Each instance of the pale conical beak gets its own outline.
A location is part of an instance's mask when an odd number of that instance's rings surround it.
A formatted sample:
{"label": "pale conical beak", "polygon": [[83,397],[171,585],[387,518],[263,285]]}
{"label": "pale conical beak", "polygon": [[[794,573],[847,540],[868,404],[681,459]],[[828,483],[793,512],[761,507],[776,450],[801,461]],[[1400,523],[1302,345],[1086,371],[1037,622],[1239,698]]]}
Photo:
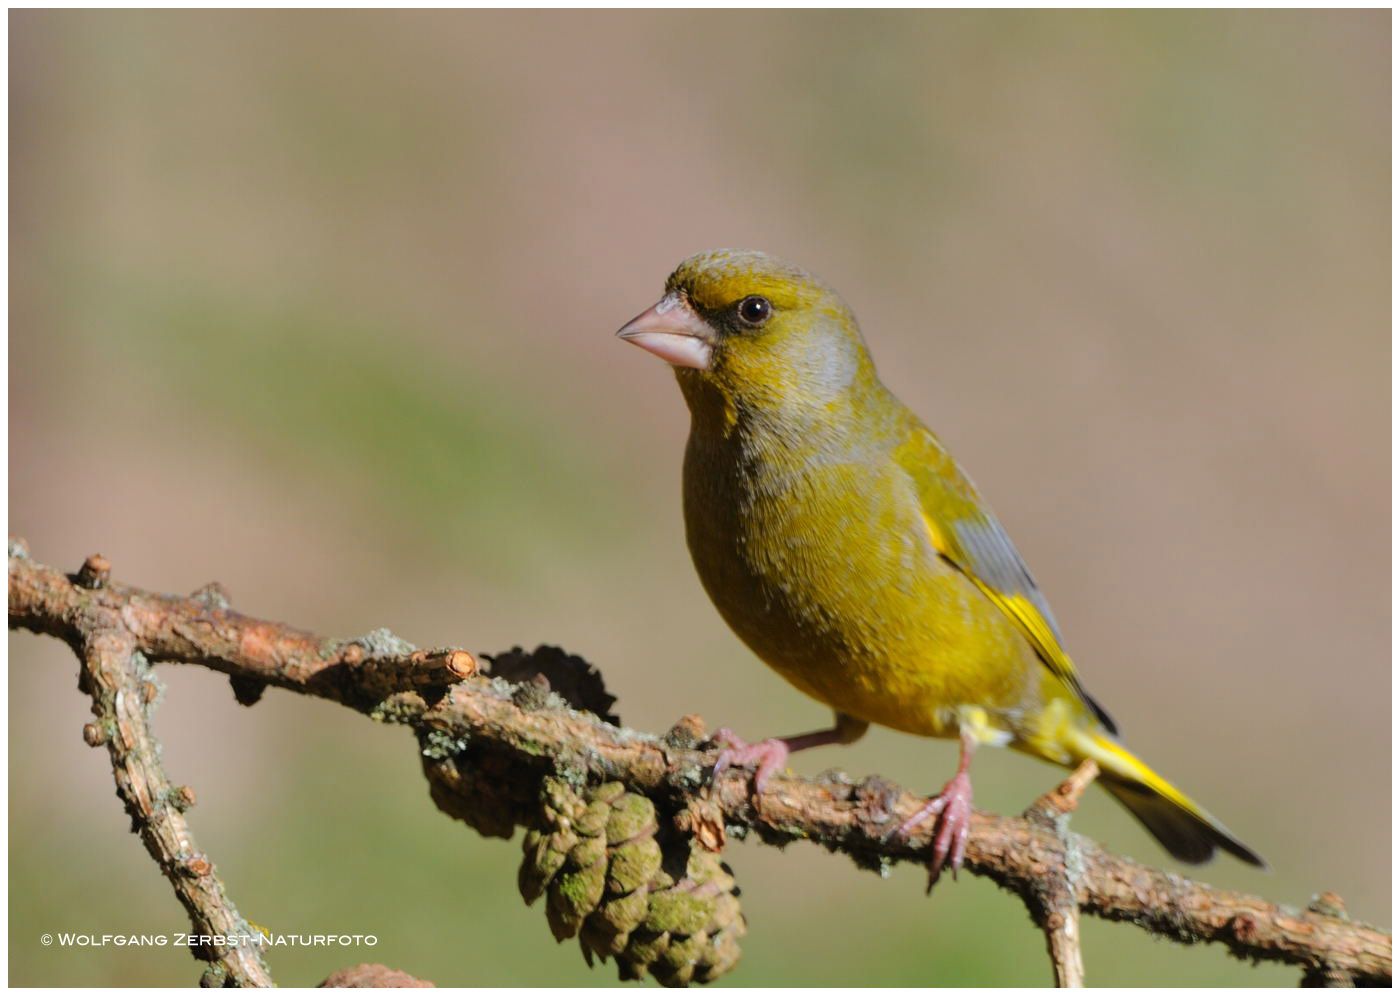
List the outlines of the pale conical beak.
{"label": "pale conical beak", "polygon": [[707,370],[710,366],[715,335],[712,329],[701,319],[679,291],[670,293],[655,305],[626,324],[617,332],[618,336],[653,353],[675,366]]}

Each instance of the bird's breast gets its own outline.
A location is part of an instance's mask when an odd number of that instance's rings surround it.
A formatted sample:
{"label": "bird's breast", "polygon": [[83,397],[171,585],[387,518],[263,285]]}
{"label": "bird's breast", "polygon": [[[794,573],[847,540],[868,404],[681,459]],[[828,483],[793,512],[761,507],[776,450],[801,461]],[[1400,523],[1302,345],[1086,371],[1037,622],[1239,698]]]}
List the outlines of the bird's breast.
{"label": "bird's breast", "polygon": [[894,462],[848,451],[802,452],[802,439],[787,439],[778,452],[742,439],[714,440],[691,435],[683,473],[687,540],[702,583],[726,622],[759,657],[802,690],[840,710],[874,722],[917,733],[942,734],[936,714],[967,699],[984,704],[988,698],[1017,705],[1024,694],[1024,643],[979,591],[939,557],[929,541],[912,485]]}

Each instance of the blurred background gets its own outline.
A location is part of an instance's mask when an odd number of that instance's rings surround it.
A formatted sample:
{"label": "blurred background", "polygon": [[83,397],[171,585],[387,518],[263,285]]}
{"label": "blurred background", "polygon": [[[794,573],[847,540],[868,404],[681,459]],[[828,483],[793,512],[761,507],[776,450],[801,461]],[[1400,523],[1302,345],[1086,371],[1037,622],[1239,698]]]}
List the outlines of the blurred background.
{"label": "blurred background", "polygon": [[[719,245],[766,248],[819,272],[853,305],[887,383],[941,435],[989,498],[1048,593],[1089,689],[1112,710],[1131,745],[1273,862],[1268,875],[1223,858],[1197,876],[1298,906],[1332,889],[1364,920],[1390,924],[1389,418],[1390,12],[1161,13],[440,12],[234,13],[15,11],[10,21],[10,525],[40,561],[70,570],[99,550],[122,581],[176,593],[219,579],[239,610],[345,638],[385,625],[413,643],[491,651],[556,642],[600,665],[628,726],[659,733],[688,711],[756,738],[817,728],[829,715],[755,661],[708,605],[683,545],[678,474],[688,415],[665,365],[611,334],[654,300],[677,260]],[[374,933],[375,948],[274,951],[274,977],[301,986],[357,961],[380,961],[443,984],[606,985],[612,967],[590,970],[515,893],[518,841],[484,840],[431,806],[410,732],[276,690],[246,710],[214,672],[164,666],[169,692],[154,718],[172,777],[198,790],[191,825],[245,915],[279,933]],[[10,980],[15,985],[190,985],[199,968],[179,949],[41,947],[39,932],[175,933],[189,924],[116,802],[105,756],[83,746],[75,660],[55,639],[10,636]],[[968,875],[925,898],[916,867],[883,880],[813,848],[731,846],[751,929],[731,984],[1047,984],[1050,966],[1019,901]],[[1298,973],[1156,941],[1130,927],[1085,921],[1089,981],[1095,984],[1293,984]],[[880,774],[934,792],[954,769],[956,745],[874,730],[861,744],[800,755],[792,768]],[[1059,773],[1028,758],[988,749],[975,764],[978,806],[1017,813]],[[1172,863],[1104,792],[1091,793],[1074,827],[1153,865]]]}

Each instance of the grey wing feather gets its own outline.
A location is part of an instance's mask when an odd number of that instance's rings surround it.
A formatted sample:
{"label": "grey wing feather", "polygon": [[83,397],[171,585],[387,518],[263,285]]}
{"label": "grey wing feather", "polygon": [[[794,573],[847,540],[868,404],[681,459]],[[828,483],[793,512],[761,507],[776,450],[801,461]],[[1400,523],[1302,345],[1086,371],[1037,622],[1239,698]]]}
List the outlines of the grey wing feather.
{"label": "grey wing feather", "polygon": [[971,560],[969,568],[999,590],[1025,596],[1041,614],[1058,640],[1063,641],[1058,625],[1048,603],[1006,532],[994,518],[988,514],[982,522],[963,520],[952,525],[959,543]]}

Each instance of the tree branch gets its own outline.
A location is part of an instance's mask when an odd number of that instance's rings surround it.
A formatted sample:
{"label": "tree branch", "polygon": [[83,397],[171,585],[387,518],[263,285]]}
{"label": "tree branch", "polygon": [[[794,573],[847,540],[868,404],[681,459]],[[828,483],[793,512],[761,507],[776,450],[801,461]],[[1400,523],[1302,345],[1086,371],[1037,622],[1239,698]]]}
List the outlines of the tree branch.
{"label": "tree branch", "polygon": [[[211,964],[203,981],[208,985],[269,986],[273,984],[259,946],[227,939],[254,937],[255,931],[237,911],[208,857],[198,848],[183,814],[195,801],[191,788],[173,786],[160,763],[160,751],[148,724],[150,709],[161,691],[134,634],[125,627],[116,608],[95,601],[87,606],[81,625],[70,633],[69,640],[82,662],[78,686],[93,698],[92,710],[97,719],[83,728],[84,740],[91,746],[107,745],[119,795],[146,847],[169,881],[190,917],[194,935],[204,941],[191,951]],[[96,592],[103,587],[108,569],[105,559],[91,556],[74,579],[75,587]]]}
{"label": "tree branch", "polygon": [[1026,899],[1031,917],[1044,931],[1058,987],[1083,988],[1085,975],[1080,939],[1080,921],[1079,882],[1083,867],[1077,842],[1068,829],[1069,817],[1076,809],[1083,792],[1099,773],[1098,765],[1089,758],[1058,786],[1038,799],[1024,814],[1027,819],[1054,832],[1060,839],[1065,859],[1063,865],[1047,869],[1038,889]]}
{"label": "tree branch", "polygon": [[[505,836],[530,818],[542,776],[561,770],[589,780],[619,781],[677,814],[676,822],[716,850],[728,836],[755,835],[774,845],[807,838],[876,870],[898,861],[926,862],[930,829],[886,841],[887,830],[914,812],[924,800],[876,776],[854,783],[840,774],[811,779],[774,775],[758,799],[751,799],[748,774],[736,770],[704,788],[714,754],[699,749],[702,725],[692,716],[663,738],[639,734],[570,708],[546,689],[481,675],[465,651],[409,652],[382,634],[341,642],[231,611],[223,598],[160,595],[106,580],[67,575],[31,560],[13,546],[10,561],[10,625],[63,638],[84,660],[98,644],[119,658],[199,664],[229,674],[244,701],[267,684],[332,700],[379,719],[409,725],[429,747],[425,764],[438,805],[485,832]],[[1391,984],[1390,934],[1315,907],[1299,911],[1258,897],[1210,887],[1112,854],[1058,822],[974,812],[965,868],[1019,894],[1032,910],[1044,910],[1052,952],[1068,925],[1048,920],[1069,906],[1184,943],[1219,942],[1239,957],[1299,965],[1307,981],[1346,978],[1357,984]],[[470,779],[471,765],[487,765],[500,796],[483,796]],[[225,901],[183,893],[192,917],[208,917]],[[1074,981],[1073,953],[1066,948],[1062,981]],[[151,850],[168,874],[180,878],[162,851]],[[114,767],[126,765],[128,752],[112,748]]]}

